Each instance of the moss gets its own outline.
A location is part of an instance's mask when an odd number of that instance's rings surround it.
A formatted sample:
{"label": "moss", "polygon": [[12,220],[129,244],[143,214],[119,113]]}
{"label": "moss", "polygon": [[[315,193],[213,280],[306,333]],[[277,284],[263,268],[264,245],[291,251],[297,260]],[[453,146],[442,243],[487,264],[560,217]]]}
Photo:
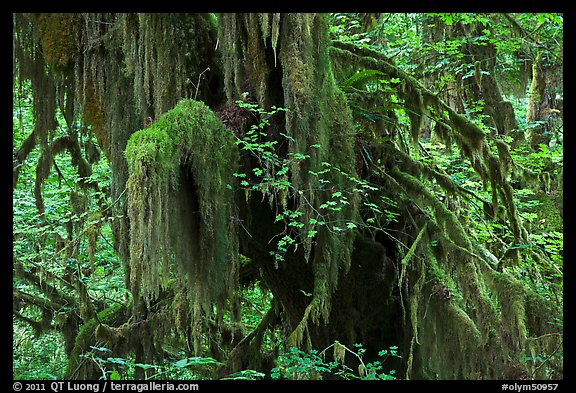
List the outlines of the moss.
{"label": "moss", "polygon": [[508,144],[500,139],[495,139],[494,142],[496,145],[500,162],[503,169],[504,175],[510,174],[514,163],[513,159],[510,153]]}
{"label": "moss", "polygon": [[124,73],[133,78],[131,88],[137,109],[149,116],[156,117],[175,106],[180,98],[206,98],[211,95],[208,81],[212,79],[212,74],[218,72],[218,66],[214,61],[214,48],[216,43],[214,18],[210,14],[194,13],[173,14],[169,13],[155,14],[142,13],[138,14],[122,14],[118,16],[119,37],[122,43]]}
{"label": "moss", "polygon": [[[454,224],[457,219],[437,206],[432,196],[415,177],[395,169],[391,174],[401,188],[424,212],[434,211],[426,223],[428,235],[425,240],[420,239],[420,249],[409,250],[408,256],[413,252],[412,263],[404,265],[406,271],[401,274],[404,284],[401,290],[407,292],[404,315],[412,330],[407,361],[407,378],[459,379],[466,378],[481,378],[506,379],[510,377],[509,368],[520,367],[526,375],[546,375],[534,365],[527,364],[521,360],[526,356],[535,356],[556,351],[561,338],[549,324],[550,315],[562,315],[557,310],[522,284],[506,274],[495,271],[492,266],[493,262],[475,254],[463,229]],[[442,245],[450,251],[436,254],[435,249]],[[432,245],[435,238],[440,238],[440,245]],[[420,227],[419,238],[425,227]]]}
{"label": "moss", "polygon": [[399,170],[396,166],[391,172],[391,174],[409,197],[416,201],[420,208],[431,208],[434,213],[434,220],[438,222],[439,226],[442,230],[454,244],[467,250],[472,247],[464,229],[454,213],[446,208],[444,204],[440,202],[436,196],[420,181],[415,177]]}
{"label": "moss", "polygon": [[96,210],[88,215],[88,225],[86,229],[86,233],[88,244],[88,256],[91,266],[92,270],[95,271],[95,264],[94,266],[98,236],[99,236],[102,224],[102,215],[100,211]]}
{"label": "moss", "polygon": [[[84,130],[83,120],[91,125],[99,144],[106,153],[111,163],[111,215],[124,217],[113,222],[115,245],[125,263],[126,273],[130,277],[128,240],[130,236],[125,189],[128,172],[124,151],[130,134],[142,126],[142,121],[148,116],[155,118],[185,97],[212,98],[210,105],[220,102],[221,90],[218,83],[219,69],[215,51],[216,44],[214,16],[201,14],[104,14],[47,14],[39,15],[15,14],[15,54],[19,77],[32,80],[35,124],[34,139],[46,153],[42,156],[36,191],[38,204],[43,210],[42,181],[50,173],[50,131],[58,128],[54,115],[58,103],[66,107],[67,120],[80,122],[79,130]],[[231,205],[223,206],[212,205],[212,212],[206,216],[233,217]],[[230,219],[222,233],[213,233],[215,243],[220,244],[234,229]],[[77,159],[78,172],[83,176],[89,173],[89,167],[84,160]],[[216,291],[230,282],[230,278],[219,281],[220,275],[213,273]],[[209,244],[210,237],[208,232],[203,246],[206,250],[214,247]],[[217,157],[221,146],[207,146]],[[215,251],[221,261],[221,254],[229,250],[223,248]],[[193,287],[186,280],[187,275],[180,274],[188,287]],[[209,159],[205,167],[216,170]],[[220,218],[218,231],[225,219]],[[232,237],[228,243],[233,245],[236,240]],[[68,149],[68,153],[75,156],[76,152]],[[204,202],[210,198],[203,193]]]}
{"label": "moss", "polygon": [[182,275],[188,286],[192,304],[201,304],[203,309],[212,313],[212,304],[223,305],[228,293],[235,284],[237,256],[237,234],[231,218],[233,214],[233,193],[225,187],[232,182],[238,155],[231,133],[203,103],[191,100],[182,100],[177,106],[162,116],[150,126],[133,134],[126,147],[129,175],[128,183],[129,213],[131,225],[130,262],[130,287],[135,295],[140,294],[146,299],[151,300],[157,298],[162,290],[167,288],[171,274]]}
{"label": "moss", "polygon": [[410,132],[411,140],[415,145],[419,138],[420,132],[422,131],[424,124],[424,120],[427,110],[424,104],[424,99],[420,90],[415,88],[412,85],[404,83],[405,109],[410,120]]}
{"label": "moss", "polygon": [[73,214],[80,216],[83,213],[87,210],[89,201],[85,193],[79,192],[72,189],[69,196],[70,198],[70,202]]}
{"label": "moss", "polygon": [[61,328],[62,334],[64,341],[64,346],[66,355],[70,356],[74,348],[75,340],[78,333],[78,320],[76,315],[71,315],[72,313],[66,314],[62,313],[61,319]]}
{"label": "moss", "polygon": [[41,45],[44,59],[49,66],[58,72],[62,72],[71,71],[75,59],[78,51],[78,37],[81,18],[79,14],[71,13],[43,13],[38,15],[38,25]]}
{"label": "moss", "polygon": [[534,212],[538,215],[541,226],[548,232],[554,231],[561,232],[563,229],[563,220],[557,207],[554,201],[554,197],[542,192],[538,192],[532,196],[533,199],[539,201],[539,204],[534,208]]}
{"label": "moss", "polygon": [[125,308],[120,304],[115,303],[97,314],[97,316],[85,322],[79,330],[74,342],[74,347],[68,360],[67,368],[65,374],[65,379],[83,379],[93,377],[88,369],[93,365],[83,365],[82,359],[80,355],[90,350],[90,346],[96,346],[96,330],[100,322],[109,325],[113,325],[122,319]]}
{"label": "moss", "polygon": [[449,112],[450,120],[458,130],[464,141],[473,151],[478,151],[482,149],[485,138],[485,134],[478,126],[466,119],[463,115],[457,114],[453,112]]}
{"label": "moss", "polygon": [[[314,228],[308,223],[311,218],[317,218],[318,207],[330,199],[332,193],[321,190],[325,188],[320,180],[329,181],[333,189],[346,189],[349,185],[345,174],[355,176],[354,156],[354,131],[351,112],[342,93],[336,86],[329,57],[326,15],[306,14],[290,14],[232,15],[227,14],[219,16],[223,33],[220,37],[224,55],[224,65],[227,96],[229,100],[246,90],[246,81],[250,85],[259,104],[266,109],[270,104],[280,105],[288,109],[285,119],[285,132],[288,136],[287,158],[290,153],[310,154],[310,159],[294,161],[290,169],[290,182],[293,188],[289,194],[280,194],[271,202],[280,207],[290,206],[303,213],[304,233],[317,228],[318,234],[314,240],[316,246],[312,248],[312,239],[304,236],[300,239],[304,247],[304,259],[312,263],[315,280],[312,306],[305,315],[300,333],[304,332],[308,314],[314,322],[320,317],[328,318],[330,310],[330,299],[341,271],[346,271],[350,265],[353,235],[350,231],[344,235],[332,233],[331,228],[321,227]],[[330,221],[339,222],[354,220],[357,214],[357,202],[354,196],[343,209],[330,215]],[[326,162],[333,166],[323,180],[309,173],[322,171]],[[319,145],[319,149],[310,149],[310,145]],[[274,81],[273,75],[281,77]]]}
{"label": "moss", "polygon": [[81,99],[83,102],[83,114],[85,119],[91,126],[100,147],[105,153],[110,161],[111,155],[106,128],[105,127],[105,118],[101,101],[97,95],[94,87],[94,83],[89,77]]}

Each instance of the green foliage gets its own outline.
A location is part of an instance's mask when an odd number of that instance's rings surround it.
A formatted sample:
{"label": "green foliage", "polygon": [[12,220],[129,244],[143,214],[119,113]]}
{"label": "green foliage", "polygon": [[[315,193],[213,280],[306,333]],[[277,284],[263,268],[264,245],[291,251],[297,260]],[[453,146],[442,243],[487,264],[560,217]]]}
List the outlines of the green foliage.
{"label": "green foliage", "polygon": [[371,39],[369,35],[369,32],[363,31],[360,18],[358,14],[331,14],[330,32],[335,38],[345,42],[351,42],[360,46],[367,45]]}
{"label": "green foliage", "polygon": [[540,175],[546,172],[550,173],[552,175],[556,175],[562,167],[563,157],[563,150],[561,145],[553,149],[544,144],[539,144],[538,151],[535,152],[523,145],[512,151],[511,153],[515,160],[516,164],[529,169],[537,175]]}
{"label": "green foliage", "polygon": [[101,373],[100,380],[127,380],[134,379],[134,374],[137,369],[147,370],[147,375],[146,380],[162,379],[167,380],[190,379],[199,379],[203,375],[213,373],[216,368],[222,364],[222,363],[210,357],[190,357],[177,360],[170,358],[163,365],[136,363],[132,358],[114,357],[109,356],[111,351],[105,347],[97,347],[91,346],[91,350],[81,355],[81,357],[92,363],[96,364]]}
{"label": "green foliage", "polygon": [[241,370],[243,371],[236,372],[229,375],[228,377],[222,378],[222,380],[259,380],[265,377],[267,375],[266,374],[253,370]]}
{"label": "green foliage", "polygon": [[[401,357],[398,353],[398,347],[393,346],[378,353],[379,360],[367,363],[363,361],[366,351],[361,344],[355,344],[352,350],[337,341],[321,351],[313,350],[306,352],[293,347],[276,359],[276,367],[272,368],[271,379],[319,379],[334,378],[348,380],[395,380],[395,370],[384,371],[384,363],[390,358]],[[350,368],[345,361],[346,352],[358,363],[357,372]],[[326,362],[326,351],[333,349],[332,361]]]}
{"label": "green foliage", "polygon": [[[119,217],[110,214],[110,168],[107,160],[98,158],[98,148],[93,135],[86,131],[78,135],[82,155],[88,159],[88,145],[92,150],[91,173],[88,177],[80,175],[74,158],[65,150],[54,155],[38,194],[33,191],[37,177],[36,170],[46,149],[36,144],[22,162],[15,167],[18,171],[18,182],[14,184],[13,201],[13,256],[15,271],[13,282],[15,297],[13,328],[18,337],[13,343],[14,377],[20,379],[63,379],[67,359],[66,346],[70,344],[66,340],[74,340],[74,330],[69,331],[70,337],[63,337],[64,322],[88,303],[95,304],[123,301],[126,292],[121,262],[113,247],[112,227]],[[30,86],[27,81],[22,81],[15,93],[13,112],[13,146],[15,157],[19,158],[20,150],[34,128],[34,119]],[[56,115],[58,126],[50,136],[50,142],[67,136],[72,132],[59,110]],[[85,299],[77,289],[80,283],[87,290]],[[42,201],[43,209],[38,208],[39,197]],[[85,187],[89,183],[98,187]],[[18,265],[22,268],[22,273],[18,273]]]}
{"label": "green foliage", "polygon": [[14,380],[30,380],[63,379],[63,369],[66,363],[67,359],[64,349],[64,344],[60,334],[57,332],[49,332],[39,337],[35,337],[34,333],[30,327],[25,324],[15,320],[13,323],[13,359],[12,372]]}
{"label": "green foliage", "polygon": [[[303,195],[302,190],[297,190],[293,182],[292,171],[295,164],[309,162],[314,151],[322,148],[321,143],[308,146],[306,151],[288,153],[287,158],[281,158],[277,151],[277,145],[290,141],[291,137],[281,132],[280,135],[285,141],[270,140],[265,130],[269,123],[268,119],[279,112],[287,109],[273,107],[271,111],[266,111],[256,105],[238,99],[236,103],[241,107],[249,110],[262,120],[251,126],[244,136],[236,141],[241,150],[248,152],[255,158],[259,166],[252,169],[252,173],[237,172],[232,175],[240,180],[239,186],[247,192],[258,192],[269,201],[278,200],[283,208],[275,217],[275,222],[283,224],[284,230],[272,238],[277,238],[275,250],[269,251],[276,263],[284,262],[286,253],[293,251],[310,239],[314,239],[323,227],[331,233],[340,235],[345,232],[359,229],[382,230],[389,223],[395,220],[399,213],[395,210],[396,202],[381,193],[380,187],[350,174],[326,161],[321,162],[321,171],[308,170],[308,173],[321,190],[330,190],[328,198],[314,209],[312,217],[307,218],[302,210],[289,209],[288,195]],[[354,196],[361,196],[364,222],[342,219],[338,213],[349,206]],[[340,176],[347,180],[347,188],[340,188],[334,181],[335,176]],[[362,80],[365,76],[358,76],[357,81]],[[368,73],[371,77],[375,73]]]}
{"label": "green foliage", "polygon": [[[563,235],[559,230],[562,226],[561,220],[545,194],[536,192],[526,186],[514,188],[513,199],[523,223],[530,229],[527,243],[517,244],[501,210],[494,210],[491,204],[492,186],[485,187],[474,171],[454,146],[450,151],[429,141],[422,141],[422,147],[429,153],[421,155],[420,160],[427,165],[432,165],[448,174],[454,182],[475,195],[465,203],[461,202],[456,206],[461,219],[469,229],[469,233],[480,243],[485,245],[504,263],[513,249],[519,252],[520,260],[518,265],[505,268],[542,296],[559,301],[562,297]],[[552,151],[543,144],[537,153],[523,145],[510,152],[515,166],[527,168],[534,173],[535,178],[547,172],[554,174],[562,167],[562,148]],[[431,182],[427,185],[442,198],[446,198],[446,191]],[[544,252],[542,259],[534,256],[534,251]]]}

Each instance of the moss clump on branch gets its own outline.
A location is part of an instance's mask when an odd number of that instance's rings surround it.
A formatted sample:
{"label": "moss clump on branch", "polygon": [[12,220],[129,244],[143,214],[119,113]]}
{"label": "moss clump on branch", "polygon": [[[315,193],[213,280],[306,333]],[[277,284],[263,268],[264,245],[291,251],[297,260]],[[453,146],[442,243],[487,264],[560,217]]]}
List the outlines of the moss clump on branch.
{"label": "moss clump on branch", "polygon": [[[524,356],[536,357],[556,353],[561,346],[562,335],[558,328],[550,324],[553,316],[562,315],[559,310],[506,273],[495,271],[494,260],[488,252],[479,245],[473,245],[466,232],[453,213],[415,177],[395,167],[390,172],[393,185],[403,194],[409,197],[427,217],[426,226],[421,227],[413,245],[403,259],[410,258],[411,263],[403,263],[400,284],[405,294],[405,317],[412,327],[412,335],[408,359],[407,378],[449,379],[478,378],[511,379],[521,375],[536,377],[546,375],[534,362],[527,363],[523,361]],[[409,170],[427,174],[416,165],[402,162],[409,158],[399,153],[400,163]],[[553,358],[547,370],[561,370]],[[427,232],[428,239],[422,242],[423,231]],[[438,247],[444,249],[442,253],[435,252]]]}
{"label": "moss clump on branch", "polygon": [[[125,317],[125,309],[121,304],[115,303],[97,314],[97,316],[85,322],[80,329],[75,339],[74,346],[69,358],[65,375],[65,379],[92,379],[97,377],[98,373],[94,368],[94,365],[89,363],[81,358],[82,354],[91,350],[90,346],[96,346],[97,342],[96,331],[98,327],[101,323],[113,326],[120,323]],[[107,349],[115,350],[112,347]]]}
{"label": "moss clump on branch", "polygon": [[150,126],[133,134],[128,143],[125,154],[128,161],[129,176],[127,184],[131,230],[129,283],[135,299],[141,296],[149,302],[157,298],[162,290],[168,288],[169,279],[174,276],[183,281],[181,287],[187,288],[191,306],[196,312],[200,309],[212,313],[214,304],[222,306],[235,284],[237,257],[237,235],[233,221],[234,213],[233,192],[227,185],[231,184],[238,159],[238,153],[231,134],[203,102],[183,100]]}
{"label": "moss clump on branch", "polygon": [[40,41],[44,58],[47,64],[57,72],[65,72],[71,70],[78,51],[78,31],[81,19],[79,14],[69,13],[42,13],[37,16],[40,37]]}

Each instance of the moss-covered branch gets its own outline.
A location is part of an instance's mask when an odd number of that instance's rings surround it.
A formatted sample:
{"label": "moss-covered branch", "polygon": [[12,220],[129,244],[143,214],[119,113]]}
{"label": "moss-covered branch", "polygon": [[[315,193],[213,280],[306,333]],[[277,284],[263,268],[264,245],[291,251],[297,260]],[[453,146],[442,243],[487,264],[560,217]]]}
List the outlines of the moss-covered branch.
{"label": "moss-covered branch", "polygon": [[[97,379],[99,370],[96,370],[94,364],[91,364],[89,359],[80,357],[83,354],[91,350],[90,346],[97,346],[96,330],[100,324],[105,324],[111,326],[117,326],[123,323],[126,317],[125,313],[126,309],[120,304],[114,304],[100,312],[93,318],[83,324],[78,333],[75,339],[73,350],[70,356],[65,374],[65,379]],[[109,348],[114,352],[116,348]],[[118,355],[123,355],[122,350]]]}
{"label": "moss-covered branch", "polygon": [[[515,204],[512,198],[513,189],[507,179],[511,163],[511,158],[508,150],[501,141],[497,142],[499,157],[493,155],[487,145],[485,133],[480,127],[463,115],[459,114],[436,95],[423,86],[420,82],[395,65],[385,56],[375,51],[339,41],[333,41],[331,49],[333,56],[343,62],[354,62],[368,69],[378,70],[392,78],[397,78],[401,81],[396,88],[397,94],[405,100],[413,128],[420,117],[432,111],[436,126],[441,131],[439,135],[448,143],[454,139],[462,152],[469,160],[472,167],[484,182],[491,184],[493,195],[492,203],[496,208],[500,200],[508,213],[508,219],[514,235],[515,243],[527,242],[527,233],[523,226]],[[453,184],[444,177],[436,175],[428,171],[447,191],[454,191]],[[405,162],[407,157],[402,157]],[[415,117],[414,113],[420,114]],[[401,153],[397,152],[396,157]]]}
{"label": "moss-covered branch", "polygon": [[237,234],[232,219],[234,214],[232,185],[234,169],[238,160],[238,153],[230,132],[203,103],[184,99],[174,108],[162,116],[149,127],[133,134],[126,148],[129,173],[127,187],[131,227],[130,260],[130,287],[135,298],[141,295],[149,301],[159,296],[160,292],[168,287],[171,274],[178,274],[191,302],[191,312],[202,310],[212,313],[214,304],[222,306],[235,284],[237,258]]}

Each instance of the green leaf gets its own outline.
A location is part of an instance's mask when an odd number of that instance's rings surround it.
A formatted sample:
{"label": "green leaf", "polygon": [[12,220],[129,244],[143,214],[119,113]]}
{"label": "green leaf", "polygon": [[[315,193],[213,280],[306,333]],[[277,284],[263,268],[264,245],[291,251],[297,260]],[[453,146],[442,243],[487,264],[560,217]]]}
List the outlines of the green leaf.
{"label": "green leaf", "polygon": [[190,357],[192,358],[188,358],[182,359],[174,363],[173,362],[173,366],[180,368],[183,368],[192,365],[218,365],[222,363],[210,357]]}
{"label": "green leaf", "polygon": [[121,378],[120,374],[115,370],[113,370],[109,376],[110,380],[120,380]]}
{"label": "green leaf", "polygon": [[136,367],[138,367],[144,369],[144,370],[152,368],[156,368],[159,366],[149,364],[145,364],[137,363],[133,365]]}
{"label": "green leaf", "polygon": [[181,368],[185,367],[189,365],[188,360],[189,359],[183,359],[181,360],[174,363],[173,362],[173,366]]}
{"label": "green leaf", "polygon": [[362,84],[366,82],[376,75],[381,76],[385,75],[381,71],[375,70],[364,70],[354,74],[354,75],[342,82],[341,87],[344,88],[355,86],[357,87]]}
{"label": "green leaf", "polygon": [[107,362],[115,364],[124,365],[126,364],[126,360],[122,358],[117,358],[109,357],[107,360]]}
{"label": "green leaf", "polygon": [[223,380],[254,380],[264,378],[266,375],[263,373],[253,370],[243,370],[238,372],[237,372],[230,375],[227,377],[221,379]]}
{"label": "green leaf", "polygon": [[103,347],[100,347],[90,346],[90,348],[96,350],[96,351],[107,352],[111,352],[111,350],[107,348]]}
{"label": "green leaf", "polygon": [[311,293],[308,293],[303,290],[299,290],[305,295],[303,296],[310,297],[314,294]]}

